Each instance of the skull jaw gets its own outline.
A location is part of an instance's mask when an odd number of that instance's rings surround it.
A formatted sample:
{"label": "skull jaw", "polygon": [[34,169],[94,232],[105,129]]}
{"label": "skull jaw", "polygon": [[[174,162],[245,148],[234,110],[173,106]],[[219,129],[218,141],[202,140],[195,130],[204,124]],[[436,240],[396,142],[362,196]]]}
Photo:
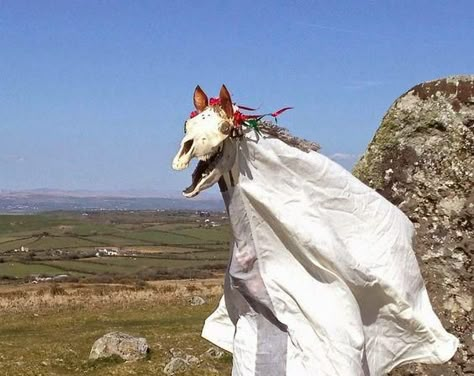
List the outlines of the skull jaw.
{"label": "skull jaw", "polygon": [[199,181],[197,185],[190,191],[187,190],[192,187],[190,187],[182,192],[183,196],[187,198],[191,198],[196,196],[202,191],[210,187],[216,183],[220,178],[222,174],[216,167],[209,175]]}
{"label": "skull jaw", "polygon": [[[201,160],[193,173],[193,181],[190,187],[189,187],[183,191],[183,196],[187,198],[195,197],[197,195],[202,191],[209,188],[213,185],[227,172],[231,170],[235,162],[236,150],[235,142],[228,139],[223,143],[221,151],[209,158],[211,164],[215,164],[209,172],[206,168],[206,162]],[[214,160],[214,162],[212,158],[218,158]]]}
{"label": "skull jaw", "polygon": [[189,159],[188,161],[174,160],[172,164],[172,168],[177,171],[179,171],[185,169],[189,166]]}

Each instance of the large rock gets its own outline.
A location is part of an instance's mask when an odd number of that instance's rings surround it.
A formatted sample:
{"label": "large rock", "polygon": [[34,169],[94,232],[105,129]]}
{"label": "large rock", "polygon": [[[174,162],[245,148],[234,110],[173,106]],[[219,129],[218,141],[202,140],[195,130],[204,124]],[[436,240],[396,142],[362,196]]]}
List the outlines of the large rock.
{"label": "large rock", "polygon": [[406,213],[417,229],[415,249],[433,306],[447,330],[461,338],[461,345],[452,362],[440,366],[410,365],[393,371],[391,375],[474,375],[474,356],[472,288],[473,272],[472,260],[474,242],[474,76],[456,76],[419,84],[397,99],[388,111],[362,159],[358,162],[353,171],[354,175],[375,189]]}
{"label": "large rock", "polygon": [[145,338],[135,337],[125,333],[115,332],[111,332],[96,340],[92,347],[89,358],[90,360],[94,360],[102,358],[107,358],[115,355],[127,361],[134,361],[146,357],[149,351],[149,347]]}

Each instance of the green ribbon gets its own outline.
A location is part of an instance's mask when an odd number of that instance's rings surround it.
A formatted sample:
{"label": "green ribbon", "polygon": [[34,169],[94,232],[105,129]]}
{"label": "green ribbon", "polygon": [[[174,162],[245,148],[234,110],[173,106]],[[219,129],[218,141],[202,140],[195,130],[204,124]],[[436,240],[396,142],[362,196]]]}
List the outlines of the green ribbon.
{"label": "green ribbon", "polygon": [[248,119],[243,122],[244,125],[254,130],[259,136],[263,136],[259,128],[259,124],[261,119],[261,116],[260,118]]}

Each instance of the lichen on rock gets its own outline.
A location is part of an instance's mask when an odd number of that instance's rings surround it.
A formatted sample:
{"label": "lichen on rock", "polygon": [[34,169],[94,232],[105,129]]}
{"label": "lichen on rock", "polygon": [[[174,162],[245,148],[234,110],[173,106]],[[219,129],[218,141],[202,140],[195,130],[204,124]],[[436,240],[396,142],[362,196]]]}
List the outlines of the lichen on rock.
{"label": "lichen on rock", "polygon": [[473,273],[472,258],[474,246],[474,76],[455,76],[423,83],[415,86],[395,101],[386,114],[367,150],[353,170],[354,175],[373,188],[405,212],[417,229],[415,249],[434,308],[446,328],[460,338],[462,344],[452,362],[440,366],[410,365],[393,371],[391,375],[439,375],[449,376],[467,374],[474,365],[472,290]]}
{"label": "lichen on rock", "polygon": [[96,340],[92,347],[89,357],[90,360],[94,360],[113,357],[116,356],[126,361],[135,361],[141,359],[146,358],[150,350],[146,339],[141,337],[135,337],[126,333],[116,332],[111,332]]}

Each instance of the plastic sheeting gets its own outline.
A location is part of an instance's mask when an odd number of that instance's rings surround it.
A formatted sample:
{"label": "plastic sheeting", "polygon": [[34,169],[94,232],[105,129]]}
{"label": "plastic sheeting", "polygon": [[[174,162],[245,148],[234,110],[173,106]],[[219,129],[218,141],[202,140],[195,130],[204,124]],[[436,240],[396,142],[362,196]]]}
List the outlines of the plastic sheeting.
{"label": "plastic sheeting", "polygon": [[275,376],[288,375],[335,376],[382,375],[398,365],[410,362],[441,363],[450,359],[456,350],[459,340],[446,332],[432,309],[412,247],[415,227],[401,211],[328,158],[315,152],[306,153],[275,138],[245,139],[239,142],[236,165],[232,171],[236,184],[223,193],[231,223],[234,239],[231,249],[231,258],[225,279],[224,295],[217,309],[205,322],[203,337],[233,354],[233,376]]}

